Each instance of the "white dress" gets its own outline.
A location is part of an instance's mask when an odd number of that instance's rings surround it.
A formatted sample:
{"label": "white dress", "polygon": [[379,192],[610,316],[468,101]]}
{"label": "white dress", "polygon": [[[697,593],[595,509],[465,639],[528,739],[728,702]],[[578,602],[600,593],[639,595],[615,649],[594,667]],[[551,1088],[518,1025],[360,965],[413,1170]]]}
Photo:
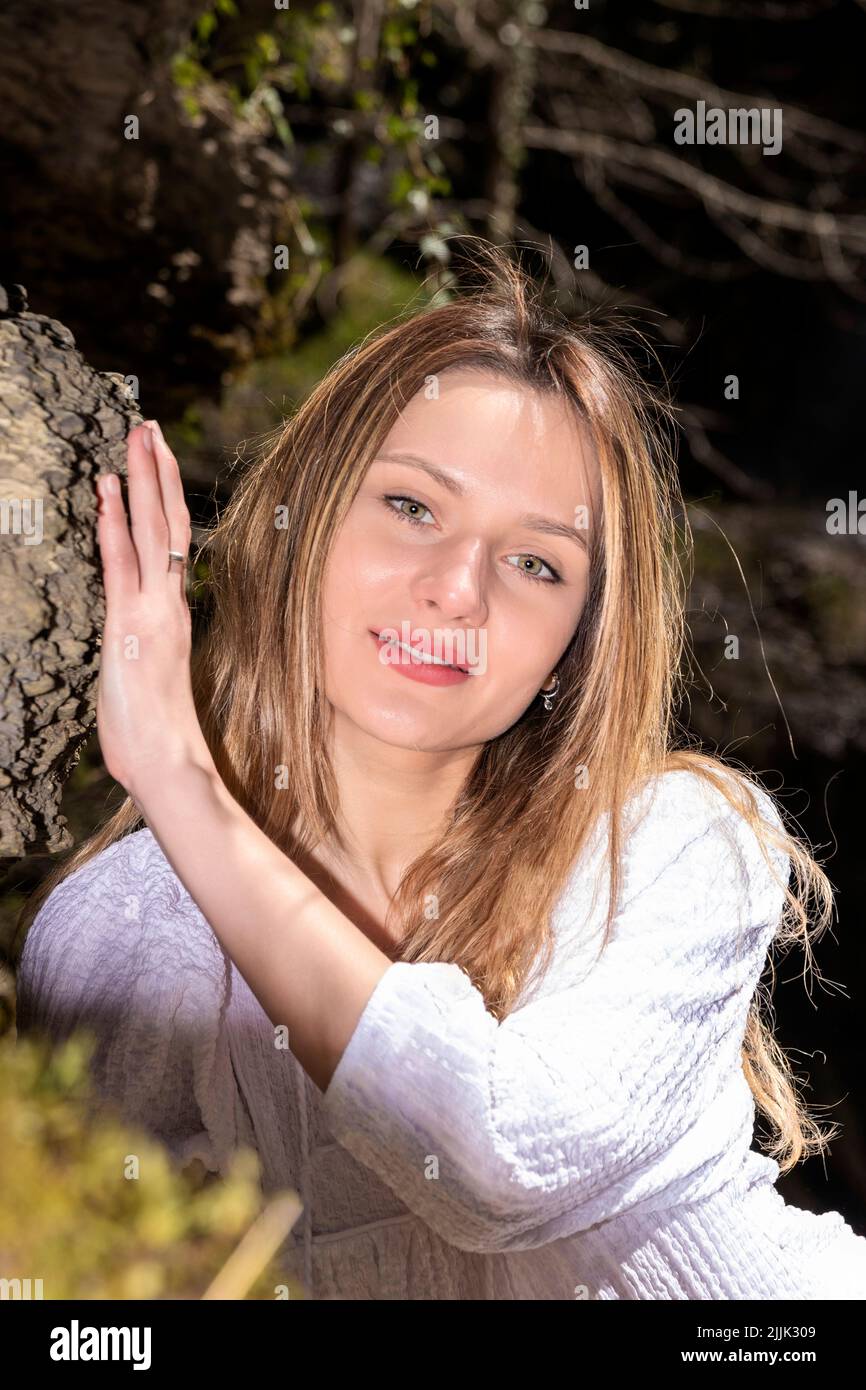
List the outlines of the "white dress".
{"label": "white dress", "polygon": [[[93,1065],[99,1093],[164,1141],[182,1163],[197,1154],[213,1172],[225,1172],[237,1145],[252,1145],[261,1157],[264,1191],[294,1187],[305,1207],[282,1252],[283,1267],[316,1299],[596,1299],[600,1300],[857,1299],[866,1297],[866,1242],[834,1211],[819,1216],[787,1204],[775,1188],[779,1165],[751,1148],[755,1107],[740,1061],[747,1014],[784,901],[750,829],[721,795],[688,771],[657,776],[633,800],[614,935],[596,965],[607,900],[603,819],[574,869],[554,916],[556,949],[549,971],[499,1024],[459,965],[395,962],[377,984],[324,1095],[275,1037],[275,1029],[146,828],[131,834],[70,875],[47,899],[28,933],[18,973],[19,1035],[36,1029],[60,1040],[81,1025],[100,1038]],[[771,802],[762,797],[763,814],[779,823]]]}

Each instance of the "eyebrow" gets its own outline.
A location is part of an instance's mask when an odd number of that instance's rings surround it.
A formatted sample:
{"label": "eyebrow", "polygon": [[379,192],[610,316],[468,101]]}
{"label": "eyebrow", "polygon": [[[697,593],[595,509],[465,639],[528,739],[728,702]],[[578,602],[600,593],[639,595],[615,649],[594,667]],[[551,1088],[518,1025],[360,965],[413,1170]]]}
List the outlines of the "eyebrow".
{"label": "eyebrow", "polygon": [[[387,453],[376,456],[380,461],[401,463],[425,472],[453,495],[465,496],[465,490],[456,478],[428,460],[411,453]],[[518,524],[534,531],[564,538],[576,542],[587,552],[589,548],[585,534],[580,529],[534,513],[519,518]]]}

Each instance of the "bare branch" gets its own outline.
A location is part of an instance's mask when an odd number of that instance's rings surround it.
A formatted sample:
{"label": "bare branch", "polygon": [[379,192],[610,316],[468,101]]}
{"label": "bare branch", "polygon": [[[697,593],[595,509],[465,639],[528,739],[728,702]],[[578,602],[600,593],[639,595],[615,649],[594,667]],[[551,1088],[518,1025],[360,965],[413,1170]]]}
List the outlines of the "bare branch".
{"label": "bare branch", "polygon": [[533,126],[523,130],[527,147],[553,149],[569,154],[576,154],[627,166],[650,167],[663,174],[676,184],[688,188],[699,197],[707,208],[722,208],[759,221],[766,226],[819,236],[827,233],[829,217],[839,244],[866,251],[866,216],[850,214],[836,214],[799,208],[783,201],[774,202],[737,188],[661,148],[634,145],[593,133],[559,130]]}
{"label": "bare branch", "polygon": [[573,166],[578,177],[582,179],[597,204],[622,226],[662,264],[686,274],[713,281],[722,281],[738,279],[754,272],[752,266],[745,261],[716,261],[690,255],[674,246],[671,242],[658,235],[638,214],[619,199],[606,179],[600,161],[588,157],[582,162],[583,174],[575,161]]}
{"label": "bare branch", "polygon": [[687,439],[689,449],[694,459],[722,480],[736,495],[756,501],[766,501],[775,496],[775,489],[768,483],[761,479],[751,477],[725,455],[710,441],[705,429],[705,415],[697,406],[675,407]]}
{"label": "bare branch", "polygon": [[[769,94],[751,96],[722,89],[707,80],[657,66],[610,47],[591,36],[557,31],[534,30],[526,35],[526,41],[561,57],[562,53],[571,53],[600,69],[610,71],[643,88],[680,95],[691,100],[701,99],[720,107],[780,105],[778,98]],[[784,116],[787,131],[832,142],[854,151],[862,151],[866,146],[866,135],[784,103]]]}
{"label": "bare branch", "polygon": [[736,244],[759,265],[784,276],[811,281],[830,279],[851,297],[866,303],[866,292],[858,275],[854,273],[844,260],[837,241],[830,226],[818,239],[819,258],[805,259],[793,256],[778,246],[759,237],[730,211],[717,207],[708,210],[715,221]]}

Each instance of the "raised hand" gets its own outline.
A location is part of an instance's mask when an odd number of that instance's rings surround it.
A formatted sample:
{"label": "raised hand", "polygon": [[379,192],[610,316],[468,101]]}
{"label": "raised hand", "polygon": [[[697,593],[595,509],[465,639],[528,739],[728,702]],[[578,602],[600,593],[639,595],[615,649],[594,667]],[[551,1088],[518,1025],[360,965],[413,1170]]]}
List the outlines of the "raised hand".
{"label": "raised hand", "polygon": [[[170,772],[186,760],[210,766],[210,755],[195,711],[190,674],[191,616],[185,593],[185,574],[192,529],[177,463],[154,420],[132,430],[128,440],[128,487],[131,533],[117,475],[105,474],[97,478],[99,500],[98,531],[106,598],[106,609],[97,704],[97,728],[106,770],[134,796],[144,779],[151,789],[155,779],[166,778],[165,795],[171,795]],[[183,560],[170,559],[169,550],[182,554]]]}

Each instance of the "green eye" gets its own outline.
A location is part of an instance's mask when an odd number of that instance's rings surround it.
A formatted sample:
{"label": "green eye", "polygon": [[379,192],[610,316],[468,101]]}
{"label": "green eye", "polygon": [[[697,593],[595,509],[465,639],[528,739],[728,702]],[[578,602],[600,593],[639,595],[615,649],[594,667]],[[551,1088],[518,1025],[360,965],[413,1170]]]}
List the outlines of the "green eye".
{"label": "green eye", "polygon": [[[420,520],[420,513],[429,512],[429,508],[415,499],[408,496],[396,495],[388,495],[382,499],[387,507],[393,514],[414,524],[423,526],[430,524]],[[395,507],[390,504],[397,503],[400,505]],[[403,504],[407,506],[407,510],[403,510]],[[410,509],[415,508],[415,513]]]}
{"label": "green eye", "polygon": [[[516,567],[523,576],[531,580],[539,580],[546,583],[556,583],[561,582],[561,576],[548,563],[533,555],[527,554],[515,557],[520,562]],[[527,563],[540,566],[540,570],[527,569]],[[547,571],[547,575],[542,574],[543,569]]]}

